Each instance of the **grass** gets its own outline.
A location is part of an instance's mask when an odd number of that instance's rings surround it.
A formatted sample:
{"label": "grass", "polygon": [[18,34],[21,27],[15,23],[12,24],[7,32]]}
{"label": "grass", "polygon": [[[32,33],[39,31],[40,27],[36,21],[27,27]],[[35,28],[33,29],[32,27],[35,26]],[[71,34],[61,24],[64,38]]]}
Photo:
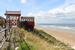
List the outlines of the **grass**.
{"label": "grass", "polygon": [[44,36],[44,38],[48,40],[49,42],[57,45],[61,45],[66,47],[69,46],[57,40],[53,37],[42,30],[38,30],[34,28],[33,32],[37,34],[41,34],[39,35]]}
{"label": "grass", "polygon": [[40,34],[47,38],[55,43],[58,42],[60,41],[58,41],[53,37],[42,30],[33,29],[35,30],[32,32]]}
{"label": "grass", "polygon": [[20,35],[20,46],[18,50],[35,50],[35,48],[33,48],[33,46],[26,42],[24,39],[25,36],[23,36],[24,34],[24,29],[20,29],[20,33],[19,31]]}
{"label": "grass", "polygon": [[15,39],[16,42],[20,42],[20,39],[17,37],[12,38]]}
{"label": "grass", "polygon": [[14,48],[11,48],[7,46],[8,47],[6,47],[2,50],[14,50]]}
{"label": "grass", "polygon": [[27,43],[28,44],[26,45],[24,41],[22,44],[21,42],[20,48],[17,50],[29,50],[29,48],[26,46],[28,45],[30,47],[30,50],[35,50],[32,45],[31,45]]}
{"label": "grass", "polygon": [[[24,31],[26,32],[25,36],[26,34],[25,40],[30,44],[33,46],[35,46],[33,47],[37,50],[39,49],[40,50],[74,50],[69,47],[67,47],[69,46],[65,44],[55,39],[55,38],[41,30],[38,30],[34,28],[35,29],[31,32]],[[56,46],[58,47],[55,47]]]}
{"label": "grass", "polygon": [[[72,49],[65,44],[55,39],[55,38],[41,30],[38,30],[34,28],[34,30],[33,31],[29,31],[25,30],[22,28],[20,28],[18,32],[20,33],[15,33],[17,36],[17,34],[21,34],[20,37],[20,39],[17,37],[12,38],[15,39],[16,42],[21,42],[17,44],[15,45],[18,46],[19,44],[19,49],[17,50],[74,50]],[[16,27],[16,29],[17,29],[17,28]]]}
{"label": "grass", "polygon": [[6,41],[7,42],[12,42],[9,37]]}

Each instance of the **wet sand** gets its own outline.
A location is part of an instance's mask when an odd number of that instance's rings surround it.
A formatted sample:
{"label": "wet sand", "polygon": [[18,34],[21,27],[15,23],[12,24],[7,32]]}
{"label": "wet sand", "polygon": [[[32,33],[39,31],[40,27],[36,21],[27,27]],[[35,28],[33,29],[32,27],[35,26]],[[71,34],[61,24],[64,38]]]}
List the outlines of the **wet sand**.
{"label": "wet sand", "polygon": [[75,34],[70,32],[67,32],[56,30],[45,28],[46,27],[35,26],[36,29],[42,30],[54,37],[58,40],[65,43],[66,44],[71,46],[75,45]]}

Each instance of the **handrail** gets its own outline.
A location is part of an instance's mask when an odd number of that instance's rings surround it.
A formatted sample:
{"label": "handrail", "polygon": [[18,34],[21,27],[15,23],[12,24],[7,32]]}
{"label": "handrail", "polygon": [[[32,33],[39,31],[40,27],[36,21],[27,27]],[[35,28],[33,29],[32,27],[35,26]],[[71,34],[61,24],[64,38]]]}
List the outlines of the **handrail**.
{"label": "handrail", "polygon": [[[7,32],[6,34],[6,31],[1,41],[2,43],[0,46],[0,50],[1,50],[2,47],[7,39],[9,34],[6,36]],[[0,31],[0,33],[7,30],[8,29],[9,30],[11,28],[8,27],[3,29]]]}
{"label": "handrail", "polygon": [[0,46],[0,50],[1,50],[2,47],[7,39],[9,35],[10,34],[8,34],[4,41],[3,40],[3,44]]}
{"label": "handrail", "polygon": [[[7,39],[9,35],[7,32],[9,30],[10,33],[10,24],[7,28],[5,23],[5,28],[0,31],[1,34],[4,30],[5,32],[5,33],[1,41],[2,43],[0,46],[0,50],[1,50],[2,47]],[[6,24],[6,19],[5,22]]]}
{"label": "handrail", "polygon": [[0,32],[0,33],[6,30],[7,29],[8,29],[8,27],[4,29],[3,28]]}

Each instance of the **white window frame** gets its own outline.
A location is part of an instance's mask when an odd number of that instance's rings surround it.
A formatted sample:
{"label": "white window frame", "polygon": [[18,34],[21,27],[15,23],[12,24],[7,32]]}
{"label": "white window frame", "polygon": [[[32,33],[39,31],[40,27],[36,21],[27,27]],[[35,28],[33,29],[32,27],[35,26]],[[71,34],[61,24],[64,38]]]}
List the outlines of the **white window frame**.
{"label": "white window frame", "polygon": [[12,20],[12,16],[10,16],[10,20]]}

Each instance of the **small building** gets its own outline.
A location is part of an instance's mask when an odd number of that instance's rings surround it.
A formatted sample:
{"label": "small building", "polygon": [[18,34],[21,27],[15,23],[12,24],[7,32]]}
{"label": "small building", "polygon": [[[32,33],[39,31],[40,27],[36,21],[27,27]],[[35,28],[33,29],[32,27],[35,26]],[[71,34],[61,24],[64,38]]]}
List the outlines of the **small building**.
{"label": "small building", "polygon": [[7,20],[11,21],[12,25],[13,27],[13,25],[16,26],[19,24],[21,13],[21,11],[6,11],[5,13],[6,17],[6,21]]}

